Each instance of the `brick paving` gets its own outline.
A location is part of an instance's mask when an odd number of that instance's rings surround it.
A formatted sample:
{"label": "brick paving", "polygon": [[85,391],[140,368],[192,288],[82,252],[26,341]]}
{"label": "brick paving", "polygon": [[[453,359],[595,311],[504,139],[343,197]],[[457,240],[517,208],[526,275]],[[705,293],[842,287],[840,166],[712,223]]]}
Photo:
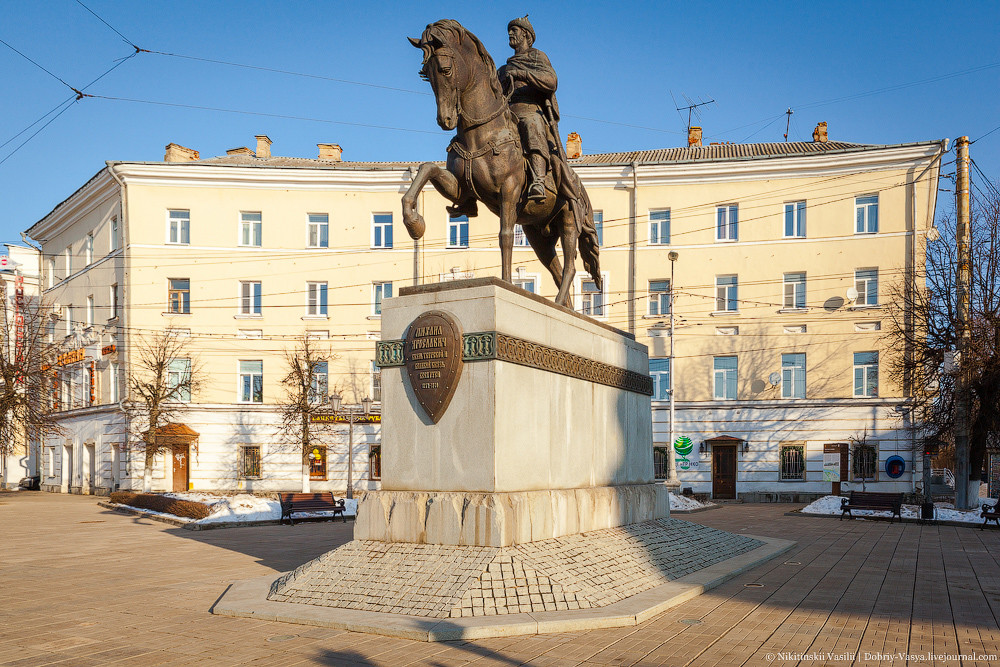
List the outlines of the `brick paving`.
{"label": "brick paving", "polygon": [[480,617],[533,612],[600,608],[762,546],[763,542],[683,520],[665,519],[501,548],[353,541],[303,565],[276,581],[270,589],[269,600],[369,611],[397,613],[434,618]]}
{"label": "brick paving", "polygon": [[[289,570],[351,540],[352,523],[311,523],[195,532],[98,508],[94,498],[23,492],[0,495],[0,665],[377,665],[396,666],[533,665],[557,667],[583,665],[996,665],[998,660],[982,657],[1000,653],[1000,531],[783,516],[791,505],[734,505],[684,518],[730,532],[798,540],[794,550],[640,625],[582,632],[458,642],[427,643],[275,622],[212,616],[208,610],[230,582]],[[979,660],[948,657],[959,653],[977,656]]]}

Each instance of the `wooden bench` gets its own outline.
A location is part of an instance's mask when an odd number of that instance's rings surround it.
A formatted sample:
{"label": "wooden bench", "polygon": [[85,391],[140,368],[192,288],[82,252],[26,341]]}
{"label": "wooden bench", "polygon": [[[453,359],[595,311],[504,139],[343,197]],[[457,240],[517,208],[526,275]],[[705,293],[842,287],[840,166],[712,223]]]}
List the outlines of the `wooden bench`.
{"label": "wooden bench", "polygon": [[305,512],[332,512],[334,517],[341,515],[346,523],[345,500],[334,500],[333,492],[326,493],[278,493],[282,512],[279,524],[283,523],[286,517],[292,526],[294,523],[291,514]]}
{"label": "wooden bench", "polygon": [[989,521],[993,521],[997,523],[998,527],[1000,527],[1000,501],[996,501],[992,505],[984,503],[981,508],[981,516],[984,520],[981,529],[985,528],[985,527]]}
{"label": "wooden bench", "polygon": [[884,493],[851,491],[849,498],[842,499],[841,507],[842,511],[841,520],[845,514],[853,518],[852,510],[887,510],[892,512],[893,518],[897,517],[901,518],[901,507],[904,494],[900,493]]}

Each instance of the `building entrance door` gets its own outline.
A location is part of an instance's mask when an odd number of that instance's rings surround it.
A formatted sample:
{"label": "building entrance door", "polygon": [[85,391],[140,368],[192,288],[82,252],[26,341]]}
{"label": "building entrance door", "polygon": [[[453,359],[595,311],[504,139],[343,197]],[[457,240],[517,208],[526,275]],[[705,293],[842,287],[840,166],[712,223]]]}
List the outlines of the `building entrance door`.
{"label": "building entrance door", "polygon": [[172,492],[185,492],[189,490],[189,457],[190,449],[188,445],[179,445],[175,444],[172,448],[172,477],[173,481]]}
{"label": "building entrance door", "polygon": [[62,461],[62,484],[66,492],[70,494],[73,483],[73,477],[74,473],[73,466],[73,457],[74,453],[72,445],[64,445]]}
{"label": "building entrance door", "polygon": [[736,445],[724,445],[712,444],[712,496],[716,499],[736,499],[736,488],[737,450]]}
{"label": "building entrance door", "polygon": [[95,486],[96,464],[96,453],[94,444],[85,444],[84,449],[83,476],[82,484],[86,492],[91,492]]}

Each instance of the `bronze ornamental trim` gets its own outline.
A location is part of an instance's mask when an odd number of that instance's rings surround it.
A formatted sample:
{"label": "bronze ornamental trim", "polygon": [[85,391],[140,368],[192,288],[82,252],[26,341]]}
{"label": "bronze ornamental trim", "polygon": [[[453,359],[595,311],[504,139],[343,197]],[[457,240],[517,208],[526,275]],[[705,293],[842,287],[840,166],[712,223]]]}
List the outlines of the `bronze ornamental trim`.
{"label": "bronze ornamental trim", "polygon": [[[516,337],[494,331],[463,334],[463,362],[499,360],[559,374],[649,396],[653,396],[653,382],[650,376],[600,362]],[[403,340],[377,341],[376,348],[376,365],[381,368],[403,366]]]}

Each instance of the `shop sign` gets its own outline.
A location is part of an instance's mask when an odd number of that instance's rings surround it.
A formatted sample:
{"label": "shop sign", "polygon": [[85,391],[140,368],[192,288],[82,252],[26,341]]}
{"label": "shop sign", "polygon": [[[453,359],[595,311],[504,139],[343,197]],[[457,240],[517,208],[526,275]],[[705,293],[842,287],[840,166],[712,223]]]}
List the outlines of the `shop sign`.
{"label": "shop sign", "polygon": [[102,356],[106,356],[112,354],[116,352],[116,344],[111,344],[109,345],[103,346],[101,352],[102,352]]}
{"label": "shop sign", "polygon": [[78,348],[78,349],[63,353],[57,356],[57,365],[63,366],[83,361],[85,357],[85,348]]}

